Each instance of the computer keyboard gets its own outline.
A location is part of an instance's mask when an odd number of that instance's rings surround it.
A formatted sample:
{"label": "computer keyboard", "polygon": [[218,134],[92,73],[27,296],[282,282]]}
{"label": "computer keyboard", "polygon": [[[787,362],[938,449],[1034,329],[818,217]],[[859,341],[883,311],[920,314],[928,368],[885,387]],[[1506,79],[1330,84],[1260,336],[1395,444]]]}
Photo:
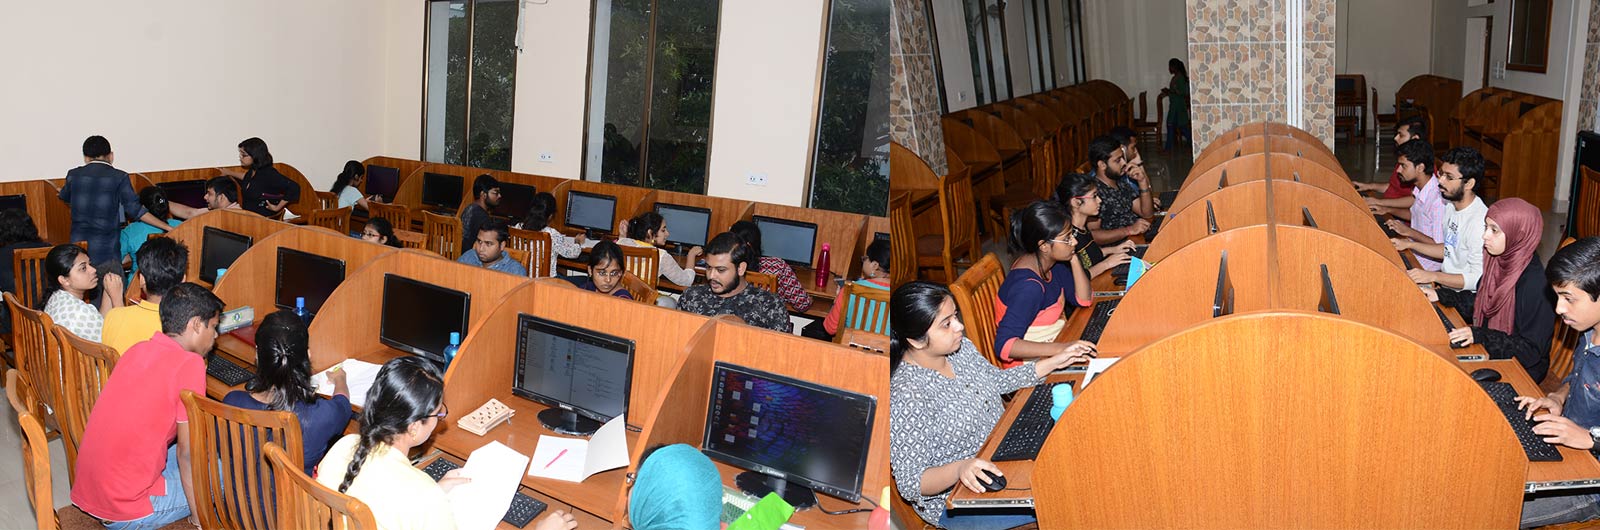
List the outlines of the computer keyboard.
{"label": "computer keyboard", "polygon": [[1158,234],[1162,224],[1166,216],[1162,215],[1156,215],[1151,221],[1150,225],[1144,235],[1146,241],[1152,241]]}
{"label": "computer keyboard", "polygon": [[1050,416],[1050,410],[1053,404],[1053,387],[1059,384],[1070,384],[1070,382],[1057,382],[1037,385],[1016,419],[1006,433],[990,460],[996,462],[1001,461],[1032,460],[1036,458],[1045,440],[1056,423]]}
{"label": "computer keyboard", "polygon": [[1537,423],[1525,417],[1525,411],[1518,409],[1515,401],[1516,393],[1512,385],[1502,382],[1478,382],[1500,409],[1515,433],[1525,453],[1530,461],[1560,461],[1564,459],[1554,446],[1544,441],[1541,436],[1534,433],[1531,428]]}
{"label": "computer keyboard", "polygon": [[230,387],[242,384],[254,378],[254,374],[248,370],[220,355],[212,354],[207,357],[206,374],[217,379]]}
{"label": "computer keyboard", "polygon": [[1098,342],[1110,317],[1120,302],[1121,298],[1110,300],[1100,301],[1094,305],[1093,311],[1084,330],[1080,336],[1081,341]]}
{"label": "computer keyboard", "polygon": [[1437,315],[1445,328],[1447,332],[1454,331],[1455,327],[1454,325],[1443,311],[1441,305],[1434,304],[1433,307],[1435,310]]}
{"label": "computer keyboard", "polygon": [[1374,218],[1381,228],[1389,238],[1397,238],[1401,236],[1395,231],[1389,228],[1382,216],[1375,213]]}
{"label": "computer keyboard", "polygon": [[[513,498],[507,512],[501,520],[518,528],[522,528],[547,509],[547,504],[522,493],[518,491]],[[436,459],[422,470],[436,481],[440,481],[447,472],[462,467],[451,460],[442,457]]]}

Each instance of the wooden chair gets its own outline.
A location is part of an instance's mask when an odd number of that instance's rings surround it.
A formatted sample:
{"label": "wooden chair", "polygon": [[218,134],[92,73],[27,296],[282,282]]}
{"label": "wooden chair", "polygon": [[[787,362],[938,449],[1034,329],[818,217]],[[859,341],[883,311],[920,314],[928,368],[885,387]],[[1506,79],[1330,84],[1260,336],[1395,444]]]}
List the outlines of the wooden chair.
{"label": "wooden chair", "polygon": [[[1547,393],[1552,392],[1560,388],[1574,367],[1575,361],[1573,357],[1581,332],[1565,324],[1558,319],[1554,324],[1554,330],[1549,355],[1549,369],[1540,385]],[[1557,249],[1563,248],[1577,240],[1569,237],[1564,239]]]}
{"label": "wooden chair", "polygon": [[319,209],[324,210],[328,210],[337,208],[338,200],[338,195],[331,192],[323,191],[315,192],[319,202]]}
{"label": "wooden chair", "polygon": [[891,279],[893,285],[901,285],[917,279],[918,274],[915,236],[910,193],[900,193],[893,196],[890,203]]}
{"label": "wooden chair", "polygon": [[659,283],[659,259],[660,253],[658,249],[650,247],[639,247],[628,245],[621,245],[624,262],[624,269],[643,281],[650,290],[656,290]]}
{"label": "wooden chair", "polygon": [[777,280],[774,275],[755,271],[747,271],[744,276],[744,281],[755,287],[766,290],[774,294],[778,294]]}
{"label": "wooden chair", "polygon": [[425,236],[424,248],[452,260],[459,258],[461,247],[460,240],[462,229],[460,218],[423,211],[423,232]]}
{"label": "wooden chair", "polygon": [[43,407],[33,389],[16,369],[7,370],[5,377],[6,395],[17,416],[21,434],[21,444],[24,484],[39,530],[74,529],[97,529],[104,528],[97,519],[85,513],[70,503],[58,510],[54,507],[52,470],[47,438],[42,419]]}
{"label": "wooden chair", "polygon": [[530,276],[536,278],[553,276],[555,271],[551,269],[551,256],[553,252],[553,244],[549,233],[542,231],[527,230],[510,228],[510,247],[525,251],[530,254],[528,265]]}
{"label": "wooden chair", "polygon": [[192,480],[197,507],[196,515],[203,528],[257,529],[280,528],[273,505],[274,475],[267,469],[261,446],[270,441],[282,442],[290,464],[297,469],[303,467],[302,441],[299,421],[293,412],[285,411],[257,411],[228,406],[185,389],[181,395],[189,416]]}
{"label": "wooden chair", "polygon": [[303,468],[295,462],[277,442],[269,442],[263,445],[263,451],[277,480],[276,487],[277,528],[289,528],[343,530],[377,530],[378,526],[368,506],[359,500],[324,486],[303,472]]}
{"label": "wooden chair", "polygon": [[62,412],[56,414],[61,420],[59,426],[66,452],[69,478],[75,478],[77,448],[82,442],[87,421],[101,391],[108,380],[120,355],[116,350],[104,344],[83,339],[56,324],[52,330],[62,348],[62,369],[64,381]]}
{"label": "wooden chair", "polygon": [[[857,287],[855,282],[847,282],[835,303],[845,303],[839,324],[840,329],[858,329],[872,334],[885,335],[890,334],[889,300],[890,290],[873,287]],[[836,334],[836,342],[839,342],[840,334]]]}
{"label": "wooden chair", "polygon": [[323,227],[345,235],[351,234],[350,218],[354,207],[344,207],[344,208],[316,210],[307,214],[307,225]]}
{"label": "wooden chair", "polygon": [[889,337],[856,329],[843,328],[835,336],[835,342],[841,345],[884,355],[888,354],[890,343]]}
{"label": "wooden chair", "polygon": [[[1131,127],[1141,138],[1148,138],[1152,141],[1160,142],[1161,128],[1164,117],[1160,108],[1153,120],[1149,114],[1147,91],[1141,91],[1137,99],[1138,115]],[[1159,107],[1165,95],[1161,95],[1156,99]]]}
{"label": "wooden chair", "polygon": [[383,218],[390,222],[395,231],[412,229],[412,213],[406,205],[380,203],[368,201],[368,218]]}
{"label": "wooden chair", "polygon": [[[64,403],[61,397],[65,384],[61,368],[61,344],[52,331],[55,326],[48,314],[21,305],[11,293],[4,293],[4,300],[8,304],[13,326],[13,347],[16,357],[16,368],[21,371],[24,379],[38,391],[48,417],[40,418],[53,434],[63,418]],[[73,457],[74,446],[67,444],[69,460]]]}
{"label": "wooden chair", "polygon": [[531,271],[532,269],[531,263],[529,263],[530,253],[524,250],[513,248],[508,246],[503,249],[509,259],[523,265],[525,269]]}
{"label": "wooden chair", "polygon": [[[48,281],[44,266],[44,261],[49,252],[54,247],[47,247],[19,249],[15,250],[13,256],[13,268],[15,292],[20,303],[27,307],[36,307]],[[77,245],[87,250],[87,242],[79,241]]]}
{"label": "wooden chair", "polygon": [[425,250],[426,237],[423,233],[410,230],[395,229],[395,236],[401,243],[403,248]]}
{"label": "wooden chair", "polygon": [[1004,279],[1005,271],[994,254],[987,254],[949,286],[961,314],[967,336],[980,338],[973,341],[978,350],[995,365],[1000,366],[1000,360],[990,338],[995,337],[998,322],[996,304],[999,289]]}
{"label": "wooden chair", "polygon": [[624,271],[622,282],[622,287],[628,290],[634,300],[649,305],[654,305],[659,297],[660,293],[651,285],[650,285],[631,272]]}
{"label": "wooden chair", "polygon": [[976,261],[980,247],[977,236],[974,202],[969,175],[963,173],[947,175],[941,179],[939,194],[940,210],[943,233],[918,237],[916,247],[918,269],[933,269],[942,273],[941,282],[955,278],[958,263],[964,264]]}
{"label": "wooden chair", "polygon": [[1578,184],[1578,196],[1573,198],[1573,203],[1568,207],[1576,212],[1574,225],[1568,232],[1578,237],[1587,237],[1600,236],[1600,173],[1586,166],[1580,166],[1581,170],[1582,181]]}

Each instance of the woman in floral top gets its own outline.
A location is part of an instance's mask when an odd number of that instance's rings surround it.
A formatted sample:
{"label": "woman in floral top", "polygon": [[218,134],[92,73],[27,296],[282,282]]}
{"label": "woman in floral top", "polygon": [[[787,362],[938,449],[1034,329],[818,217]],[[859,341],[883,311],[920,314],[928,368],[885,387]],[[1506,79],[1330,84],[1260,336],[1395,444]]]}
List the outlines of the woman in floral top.
{"label": "woman in floral top", "polygon": [[98,308],[85,302],[85,296],[101,285],[102,279],[96,270],[90,264],[88,253],[76,245],[64,244],[52,248],[44,260],[46,277],[54,280],[48,282],[40,307],[54,322],[81,338],[96,342],[100,342],[105,313],[122,305],[123,285],[120,274],[109,274],[104,276],[105,288]]}
{"label": "woman in floral top", "polygon": [[976,493],[984,493],[985,471],[1000,475],[999,469],[992,463],[975,457],[1005,411],[1002,395],[1042,382],[1051,372],[1085,360],[1094,353],[1091,345],[1076,346],[1061,354],[1002,370],[993,366],[977,352],[972,342],[963,337],[964,328],[948,288],[921,280],[901,286],[891,295],[891,469],[899,492],[927,523],[951,530],[1009,528],[1034,521],[1032,515],[951,515],[944,510],[946,499],[955,487],[964,487]]}
{"label": "woman in floral top", "polygon": [[519,230],[542,231],[549,235],[552,245],[552,250],[547,271],[552,275],[556,275],[558,257],[563,258],[574,259],[580,256],[585,239],[583,234],[579,234],[574,238],[570,238],[549,225],[549,221],[555,217],[557,212],[557,203],[555,197],[549,193],[542,192],[535,195],[524,220],[518,226]]}

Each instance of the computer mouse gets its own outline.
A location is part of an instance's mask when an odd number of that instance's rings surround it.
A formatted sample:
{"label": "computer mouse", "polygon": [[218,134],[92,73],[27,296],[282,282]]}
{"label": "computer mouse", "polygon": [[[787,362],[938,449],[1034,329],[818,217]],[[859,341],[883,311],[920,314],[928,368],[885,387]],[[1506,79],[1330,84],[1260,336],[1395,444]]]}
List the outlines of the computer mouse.
{"label": "computer mouse", "polygon": [[1481,368],[1471,372],[1471,376],[1475,381],[1484,382],[1498,382],[1501,378],[1501,374],[1496,370],[1489,368]]}
{"label": "computer mouse", "polygon": [[988,470],[983,470],[983,474],[987,476],[990,480],[984,481],[980,480],[987,492],[994,492],[1004,490],[1007,483],[1005,477],[994,473]]}

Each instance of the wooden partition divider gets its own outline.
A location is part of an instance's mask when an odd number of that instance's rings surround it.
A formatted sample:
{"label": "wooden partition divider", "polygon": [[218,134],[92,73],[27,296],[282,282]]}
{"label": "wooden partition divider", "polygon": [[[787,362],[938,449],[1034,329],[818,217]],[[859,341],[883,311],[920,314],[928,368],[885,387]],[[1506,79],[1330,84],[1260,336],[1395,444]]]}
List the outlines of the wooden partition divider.
{"label": "wooden partition divider", "polygon": [[[710,328],[701,330],[689,345],[686,355],[659,401],[651,422],[643,427],[639,444],[631,448],[633,454],[629,472],[635,472],[642,453],[649,448],[664,444],[683,443],[699,447],[705,430],[714,363],[720,361],[820,384],[877,398],[862,490],[864,498],[875,498],[878,492],[892,483],[889,468],[889,405],[888,401],[889,361],[886,356],[715,319]],[[861,528],[866,526],[866,513],[830,517],[815,509],[796,513],[790,522],[808,528]],[[871,506],[864,500],[853,506],[840,499],[819,495],[821,506],[833,511]],[[727,464],[717,463],[725,485],[733,486],[733,478],[740,470]]]}
{"label": "wooden partition divider", "polygon": [[291,165],[279,162],[273,165],[280,173],[299,186],[300,190],[299,200],[287,206],[288,210],[298,216],[304,216],[315,210],[321,209],[321,203],[316,194],[317,191],[301,171]]}
{"label": "wooden partition divider", "polygon": [[[368,242],[317,227],[292,226],[256,240],[252,246],[233,263],[228,274],[219,280],[212,291],[231,309],[246,306],[253,307],[257,323],[275,310],[276,294],[277,248],[287,248],[344,261],[347,279],[369,262],[382,255],[401,251],[395,248]],[[191,254],[199,250],[191,248]]]}
{"label": "wooden partition divider", "polygon": [[[708,234],[708,240],[718,234],[727,231],[735,221],[748,219],[752,210],[757,203],[745,200],[707,196],[698,194],[658,190],[645,197],[639,205],[635,212],[653,211],[657,203],[667,203],[685,206],[707,208],[711,210]],[[623,207],[619,199],[618,210]]]}
{"label": "wooden partition divider", "polygon": [[1272,308],[1271,292],[1263,279],[1271,274],[1267,225],[1262,224],[1226,230],[1186,245],[1151,268],[1129,289],[1108,321],[1097,345],[1102,356],[1115,356],[1131,352],[1157,340],[1213,318],[1213,302],[1221,255],[1227,251],[1229,280],[1234,287],[1234,311],[1242,312]]}
{"label": "wooden partition divider", "polygon": [[1247,136],[1288,136],[1297,138],[1308,144],[1318,146],[1330,156],[1334,155],[1332,149],[1319,138],[1302,129],[1282,123],[1255,122],[1236,127],[1215,137],[1207,147],[1201,151],[1201,155],[1212,151],[1214,147],[1222,145]]}
{"label": "wooden partition divider", "polygon": [[70,206],[59,198],[60,185],[44,180],[25,181],[0,182],[0,195],[23,195],[26,203],[26,210],[38,229],[40,238],[47,242],[57,244],[70,242],[71,215]]}
{"label": "wooden partition divider", "polygon": [[[760,203],[754,203],[749,216],[741,220],[749,220],[753,215],[813,223],[817,225],[816,236],[811,253],[813,269],[819,263],[821,245],[830,244],[829,270],[836,275],[842,275],[848,272],[857,258],[856,252],[867,217],[860,214]],[[709,237],[728,228],[713,225]]]}
{"label": "wooden partition divider", "polygon": [[1032,491],[1040,528],[1132,528],[1349,527],[1510,528],[1517,524],[1529,464],[1503,416],[1478,385],[1458,367],[1397,334],[1344,319],[1297,311],[1272,311],[1212,320],[1151,344],[1127,356],[1096,379],[1062,415],[1035,462],[1035,468],[1072,471],[1034,474]]}
{"label": "wooden partition divider", "polygon": [[580,180],[566,180],[550,192],[556,197],[558,214],[550,220],[551,225],[559,229],[580,230],[569,227],[565,224],[569,196],[568,191],[585,192],[612,196],[616,198],[616,205],[610,226],[614,229],[622,220],[630,218],[644,211],[642,204],[653,202],[650,198],[658,192],[652,189],[618,184]]}
{"label": "wooden partition divider", "polygon": [[[361,161],[364,166],[376,165],[393,168],[397,170],[399,180],[396,185],[397,194],[400,187],[414,174],[420,174],[420,169],[429,163],[424,161],[398,158],[385,156],[374,156]],[[366,194],[366,182],[363,181],[362,193]]]}
{"label": "wooden partition divider", "polygon": [[1287,153],[1272,152],[1246,155],[1230,159],[1203,173],[1191,174],[1171,205],[1167,205],[1167,211],[1173,213],[1181,212],[1193,204],[1197,199],[1223,187],[1268,178],[1303,182],[1326,190],[1355,206],[1366,209],[1365,201],[1355,190],[1350,180],[1342,171],[1329,169],[1321,165]]}
{"label": "wooden partition divider", "polygon": [[1322,293],[1321,266],[1326,265],[1342,318],[1369,324],[1409,338],[1452,360],[1447,333],[1436,318],[1431,318],[1432,306],[1420,289],[1396,265],[1374,251],[1333,233],[1301,226],[1277,224],[1273,235],[1276,239],[1276,276],[1273,280],[1277,308],[1316,311]]}
{"label": "wooden partition divider", "polygon": [[143,171],[137,173],[151,184],[159,184],[171,182],[204,181],[222,174],[218,168],[212,167],[197,168],[173,170]]}
{"label": "wooden partition divider", "polygon": [[[1303,224],[1305,210],[1310,212],[1319,229],[1354,241],[1386,258],[1396,268],[1404,266],[1399,254],[1368,212],[1340,199],[1330,192],[1307,183],[1276,179],[1269,180],[1254,180],[1216,190],[1194,202],[1179,215],[1169,214],[1163,223],[1161,232],[1150,244],[1143,259],[1152,262],[1159,262],[1180,248],[1209,235],[1209,221],[1206,215],[1206,204],[1210,204],[1219,231],[1246,226],[1265,224],[1270,220],[1280,224],[1291,225]],[[1274,199],[1269,203],[1266,198],[1269,191]]]}
{"label": "wooden partition divider", "polygon": [[500,182],[533,186],[539,191],[550,191],[566,179],[538,175],[449,164],[427,163],[403,177],[393,203],[403,205],[413,209],[423,208],[421,201],[424,182],[423,173],[432,173],[457,176],[462,178],[462,201],[456,206],[458,210],[473,202],[472,183],[479,175],[488,174]]}
{"label": "wooden partition divider", "polygon": [[211,227],[250,237],[253,243],[259,243],[269,236],[277,232],[294,228],[291,224],[266,218],[243,210],[229,209],[223,210],[211,211],[183,222],[179,226],[172,229],[167,235],[177,241],[186,245],[189,251],[189,262],[186,274],[189,281],[200,283],[200,265],[203,248],[204,227]]}
{"label": "wooden partition divider", "polygon": [[1269,136],[1248,136],[1217,146],[1213,150],[1205,151],[1202,158],[1197,158],[1190,171],[1190,175],[1203,173],[1227,160],[1249,154],[1268,152],[1269,146],[1272,152],[1291,154],[1319,164],[1331,170],[1343,173],[1343,167],[1332,154],[1297,137],[1289,136]]}

